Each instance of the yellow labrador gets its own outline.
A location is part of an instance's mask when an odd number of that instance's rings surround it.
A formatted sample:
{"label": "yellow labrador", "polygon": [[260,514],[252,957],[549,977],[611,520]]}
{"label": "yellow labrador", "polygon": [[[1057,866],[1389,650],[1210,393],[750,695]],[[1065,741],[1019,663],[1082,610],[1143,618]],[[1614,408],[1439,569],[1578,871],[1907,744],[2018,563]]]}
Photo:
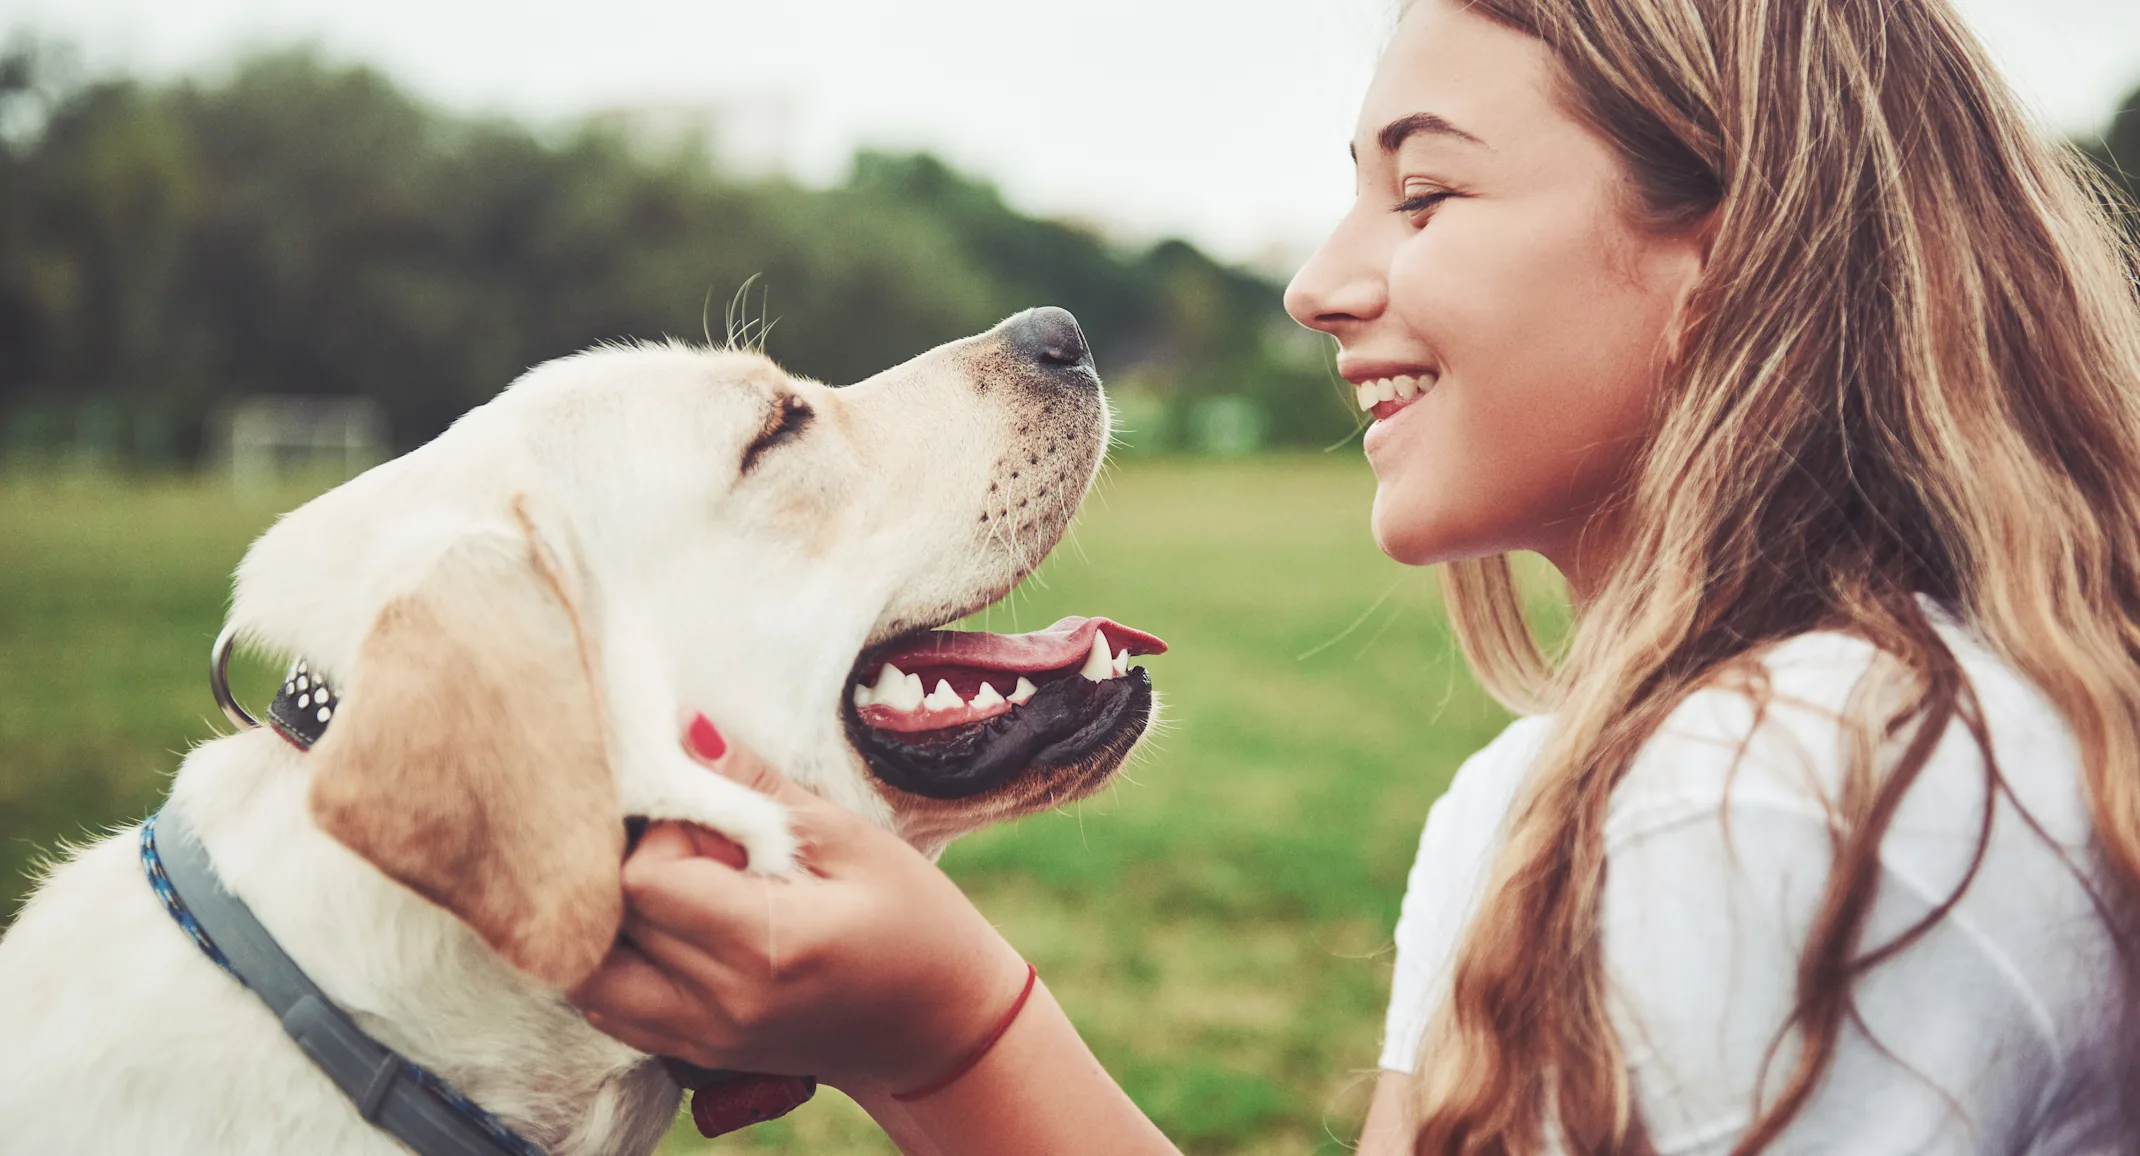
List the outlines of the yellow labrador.
{"label": "yellow labrador", "polygon": [[[1128,658],[1164,649],[1154,638],[1097,618],[1018,637],[935,630],[1004,596],[1052,550],[1096,474],[1108,438],[1108,408],[1081,333],[1063,310],[1036,310],[846,389],[793,378],[756,353],[665,345],[603,348],[541,366],[438,438],[288,514],[253,546],[238,571],[231,626],[255,647],[304,658],[277,704],[319,723],[310,749],[266,727],[204,743],[179,768],[164,815],[180,814],[222,880],[316,987],[365,1034],[424,1068],[531,1149],[557,1156],[648,1152],[672,1120],[680,1092],[658,1062],[590,1029],[557,994],[592,972],[617,935],[627,818],[684,819],[721,831],[748,849],[754,870],[787,870],[794,850],[779,806],[702,768],[681,747],[685,722],[701,712],[794,778],[932,851],[974,827],[1099,790],[1144,732],[1155,706],[1149,680]],[[204,954],[146,879],[138,827],[88,847],[52,871],[0,946],[0,1152],[193,1154],[406,1153],[404,1147],[303,1055],[272,1011]]]}

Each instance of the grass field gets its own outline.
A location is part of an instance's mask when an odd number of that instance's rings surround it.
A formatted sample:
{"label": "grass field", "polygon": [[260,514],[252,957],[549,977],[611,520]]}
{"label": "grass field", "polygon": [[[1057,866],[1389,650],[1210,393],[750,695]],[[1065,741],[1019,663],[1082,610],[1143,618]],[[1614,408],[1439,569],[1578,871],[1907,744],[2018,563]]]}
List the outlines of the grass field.
{"label": "grass field", "polygon": [[[1112,1072],[1189,1152],[1341,1152],[1364,1110],[1390,968],[1389,937],[1421,818],[1462,757],[1486,741],[1505,720],[1462,674],[1428,577],[1387,562],[1364,529],[1372,480],[1354,454],[1230,463],[1144,462],[1116,468],[1088,506],[1073,539],[1027,588],[986,616],[989,629],[1032,629],[1070,612],[1108,615],[1162,635],[1175,652],[1150,661],[1170,720],[1125,781],[1101,799],[974,836],[951,849],[944,865],[1039,968]],[[226,604],[229,574],[248,540],[302,493],[248,503],[214,482],[38,478],[0,480],[0,913],[13,913],[34,860],[66,841],[153,810],[183,750],[213,731],[204,660]],[[829,1092],[790,1119],[714,1143],[678,1129],[671,1153],[891,1152],[853,1107]],[[259,703],[276,674],[257,662],[240,673],[240,693]]]}

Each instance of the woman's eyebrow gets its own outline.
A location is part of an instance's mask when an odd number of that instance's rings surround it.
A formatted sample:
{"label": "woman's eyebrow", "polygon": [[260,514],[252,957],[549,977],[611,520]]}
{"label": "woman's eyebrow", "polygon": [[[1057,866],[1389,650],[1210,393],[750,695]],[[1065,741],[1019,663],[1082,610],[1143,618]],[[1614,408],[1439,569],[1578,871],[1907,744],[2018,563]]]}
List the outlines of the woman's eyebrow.
{"label": "woman's eyebrow", "polygon": [[[1490,149],[1483,140],[1457,126],[1442,116],[1429,112],[1418,112],[1397,119],[1384,126],[1377,135],[1377,142],[1385,154],[1395,154],[1412,136],[1424,134],[1439,136]],[[1355,162],[1358,152],[1356,144],[1352,151]]]}

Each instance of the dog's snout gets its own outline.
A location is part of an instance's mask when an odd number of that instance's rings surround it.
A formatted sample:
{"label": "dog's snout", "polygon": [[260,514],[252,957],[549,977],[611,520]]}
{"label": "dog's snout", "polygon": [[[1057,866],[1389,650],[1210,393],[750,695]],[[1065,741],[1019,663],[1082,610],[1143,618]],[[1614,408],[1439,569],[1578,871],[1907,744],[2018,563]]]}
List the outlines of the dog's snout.
{"label": "dog's snout", "polygon": [[1053,369],[1065,369],[1082,366],[1090,371],[1093,367],[1090,349],[1074,316],[1067,310],[1053,306],[1033,309],[1011,320],[1006,335],[1013,347],[1042,366]]}

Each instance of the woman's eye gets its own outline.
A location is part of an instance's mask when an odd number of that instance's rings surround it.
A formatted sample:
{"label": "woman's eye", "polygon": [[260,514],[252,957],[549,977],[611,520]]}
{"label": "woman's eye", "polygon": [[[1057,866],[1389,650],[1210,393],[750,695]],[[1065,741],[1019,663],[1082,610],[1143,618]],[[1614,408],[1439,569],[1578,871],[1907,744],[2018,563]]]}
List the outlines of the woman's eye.
{"label": "woman's eye", "polygon": [[1457,194],[1446,190],[1435,190],[1415,193],[1402,200],[1392,210],[1401,215],[1411,216],[1429,212]]}

